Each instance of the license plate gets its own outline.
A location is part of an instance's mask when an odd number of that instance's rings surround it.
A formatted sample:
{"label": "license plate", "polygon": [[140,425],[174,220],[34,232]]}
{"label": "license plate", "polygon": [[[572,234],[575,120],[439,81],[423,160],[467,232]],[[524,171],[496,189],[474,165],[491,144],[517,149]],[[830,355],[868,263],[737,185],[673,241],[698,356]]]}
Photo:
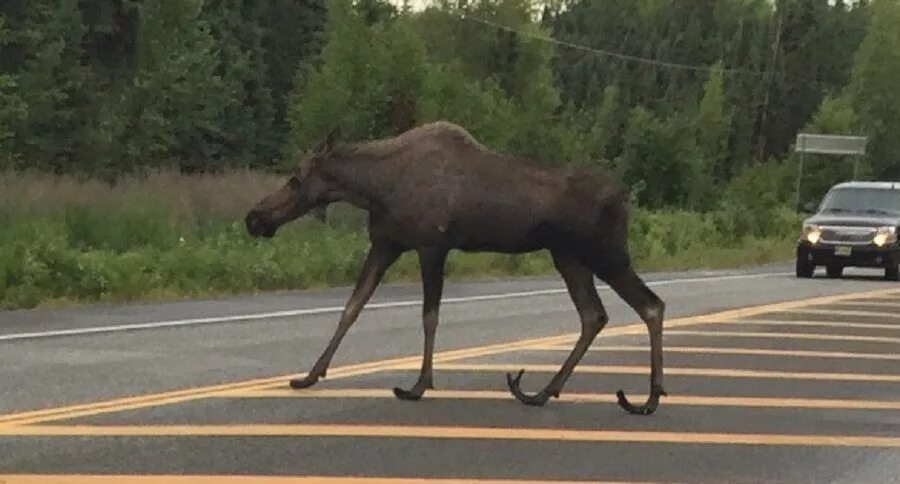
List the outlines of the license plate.
{"label": "license plate", "polygon": [[850,256],[852,253],[852,247],[846,246],[837,246],[839,247],[835,247],[835,252],[834,252],[836,256]]}

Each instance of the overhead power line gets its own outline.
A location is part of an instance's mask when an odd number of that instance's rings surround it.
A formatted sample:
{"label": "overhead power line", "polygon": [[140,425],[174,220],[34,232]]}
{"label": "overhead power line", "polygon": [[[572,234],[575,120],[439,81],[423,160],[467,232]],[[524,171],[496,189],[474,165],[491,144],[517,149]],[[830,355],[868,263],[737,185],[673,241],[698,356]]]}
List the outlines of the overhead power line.
{"label": "overhead power line", "polygon": [[604,56],[615,58],[626,61],[634,62],[661,67],[685,70],[707,72],[720,71],[726,74],[737,74],[757,76],[771,75],[772,71],[755,71],[743,69],[725,68],[717,68],[709,66],[692,65],[630,55],[591,47],[557,39],[552,37],[540,35],[520,30],[466,13],[457,13],[459,18],[489,26],[536,40],[551,43],[565,47]]}

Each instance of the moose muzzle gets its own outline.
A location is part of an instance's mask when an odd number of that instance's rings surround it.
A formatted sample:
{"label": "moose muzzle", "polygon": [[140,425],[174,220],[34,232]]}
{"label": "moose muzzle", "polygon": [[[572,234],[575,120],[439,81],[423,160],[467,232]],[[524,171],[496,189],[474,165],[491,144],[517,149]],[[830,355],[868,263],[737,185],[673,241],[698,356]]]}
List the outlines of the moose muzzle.
{"label": "moose muzzle", "polygon": [[245,216],[245,222],[248,232],[251,236],[258,237],[270,238],[274,236],[278,228],[276,224],[265,214],[256,210],[252,210]]}

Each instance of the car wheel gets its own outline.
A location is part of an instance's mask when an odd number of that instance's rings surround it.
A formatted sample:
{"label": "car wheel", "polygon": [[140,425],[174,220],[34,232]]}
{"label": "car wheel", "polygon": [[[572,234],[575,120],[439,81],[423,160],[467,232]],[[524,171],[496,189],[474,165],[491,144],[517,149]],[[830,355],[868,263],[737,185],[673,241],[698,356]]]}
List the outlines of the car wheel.
{"label": "car wheel", "polygon": [[894,265],[893,267],[889,267],[885,269],[885,280],[896,281],[900,280],[900,265]]}
{"label": "car wheel", "polygon": [[812,278],[815,268],[815,266],[811,264],[807,261],[801,258],[797,258],[795,267],[796,271],[796,276],[799,278]]}
{"label": "car wheel", "polygon": [[840,278],[842,275],[844,267],[837,265],[830,265],[826,267],[827,276],[830,278]]}

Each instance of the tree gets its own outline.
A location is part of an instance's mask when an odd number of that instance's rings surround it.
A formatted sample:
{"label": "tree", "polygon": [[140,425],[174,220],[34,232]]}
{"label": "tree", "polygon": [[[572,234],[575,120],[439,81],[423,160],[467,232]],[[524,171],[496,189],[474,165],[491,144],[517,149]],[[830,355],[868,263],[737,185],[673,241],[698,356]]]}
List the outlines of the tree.
{"label": "tree", "polygon": [[677,116],[665,121],[661,121],[643,107],[635,107],[629,117],[628,126],[623,138],[623,151],[621,156],[616,159],[616,168],[626,182],[634,188],[634,193],[640,205],[649,208],[661,208],[667,206],[684,206],[688,203],[695,176],[695,166],[692,162],[696,159],[691,137],[687,135],[684,120]]}
{"label": "tree", "polygon": [[713,178],[724,179],[726,175],[724,162],[728,154],[729,116],[726,112],[723,75],[723,64],[719,62],[713,66],[703,90],[704,94],[700,102],[697,114],[694,121],[695,131],[699,152],[703,157],[702,176],[711,182]]}
{"label": "tree", "polygon": [[365,139],[393,134],[414,124],[417,102],[425,74],[425,55],[423,47],[405,21],[398,20],[381,24],[367,25],[365,17],[346,0],[332,0],[329,4],[325,43],[318,68],[298,71],[296,86],[289,99],[287,116],[291,127],[290,135],[285,150],[286,158],[293,160],[320,141],[333,127],[340,126],[345,137],[353,139]]}
{"label": "tree", "polygon": [[284,144],[290,127],[286,112],[291,89],[306,82],[303,76],[313,70],[324,43],[324,29],[327,11],[325,0],[260,0],[260,18],[259,23],[262,29],[261,43],[268,86],[271,90],[274,144],[280,148]]}
{"label": "tree", "polygon": [[221,156],[231,164],[247,165],[253,162],[259,165],[268,165],[276,158],[278,135],[273,133],[274,111],[271,91],[268,85],[262,40],[262,30],[259,23],[260,11],[259,2],[244,0],[205,0],[203,18],[208,19],[211,28],[210,33],[215,39],[219,58],[216,74],[221,77],[227,99],[223,111],[221,141],[223,145]]}
{"label": "tree", "polygon": [[856,56],[851,79],[846,91],[856,114],[870,140],[867,150],[867,156],[877,177],[889,179],[900,179],[900,93],[897,88],[897,81],[900,77],[900,5],[897,0],[874,0],[871,6],[871,26]]}
{"label": "tree", "polygon": [[[640,203],[654,207],[674,205],[706,210],[729,179],[759,159],[783,159],[800,128],[854,129],[869,136],[873,175],[897,176],[898,129],[896,92],[897,0],[858,1],[838,0],[578,0],[545,2],[542,7],[525,0],[440,0],[420,13],[386,0],[110,0],[96,4],[87,0],[6,0],[0,3],[0,158],[6,166],[90,172],[110,177],[140,167],[176,165],[186,172],[233,166],[266,167],[292,163],[338,124],[346,138],[365,139],[391,135],[425,121],[445,118],[463,125],[491,148],[549,163],[572,165],[615,165],[640,192]],[[835,174],[822,169],[822,183]]]}
{"label": "tree", "polygon": [[[529,103],[549,101],[559,106],[559,94],[554,85],[551,63],[554,52],[553,46],[543,41],[535,40],[531,36],[544,37],[552,35],[537,23],[532,21],[536,13],[530,3],[522,0],[483,0],[460,9],[448,2],[443,2],[424,10],[417,22],[419,35],[426,45],[430,59],[438,63],[456,63],[466,75],[480,81],[492,79],[516,102]],[[461,13],[472,18],[468,19],[460,18]]]}
{"label": "tree", "polygon": [[14,139],[16,127],[27,118],[27,106],[19,96],[16,91],[17,86],[14,77],[6,74],[0,74],[0,169],[12,168],[20,162],[20,155]]}
{"label": "tree", "polygon": [[[641,15],[639,2],[631,0],[583,0],[573,2],[565,11],[555,16],[552,22],[553,37],[590,47],[630,55],[639,55],[644,51],[647,31],[641,28],[645,17]],[[637,76],[640,72],[646,73],[649,67],[639,67],[626,61],[579,50],[562,48],[555,59],[555,69],[565,101],[572,101],[579,108],[597,102],[595,96],[603,86],[616,84],[621,86],[620,97],[624,105],[631,105],[640,94],[636,94]],[[628,115],[620,119],[623,125]]]}
{"label": "tree", "polygon": [[479,81],[466,76],[458,63],[429,63],[423,85],[421,98],[418,103],[418,118],[423,122],[445,119],[462,125],[483,143],[492,149],[506,151],[516,133],[513,128],[517,120],[514,105],[495,81],[491,80]]}
{"label": "tree", "polygon": [[80,46],[85,30],[76,0],[43,1],[35,0],[17,10],[19,17],[8,27],[18,32],[5,31],[4,53],[9,53],[17,65],[8,67],[2,89],[7,102],[12,103],[4,109],[7,126],[15,134],[7,143],[7,149],[19,154],[22,166],[47,169],[58,172],[75,169],[73,158],[81,142],[82,126],[81,111],[87,103],[85,90],[90,72],[81,62],[82,51]]}
{"label": "tree", "polygon": [[[624,117],[623,108],[620,97],[620,88],[616,85],[605,86],[600,106],[592,116],[594,122],[588,131],[587,148],[591,159],[611,160],[616,158],[621,152],[621,137],[624,127],[620,120]],[[585,107],[586,113],[590,111]]]}
{"label": "tree", "polygon": [[[19,159],[14,139],[16,127],[27,117],[27,106],[18,94],[16,76],[9,74],[0,74],[0,169],[11,168]],[[5,23],[5,17],[0,16],[0,52],[4,52],[4,47],[13,41],[12,33]]]}
{"label": "tree", "polygon": [[96,75],[96,79],[104,84],[116,82],[130,77],[134,73],[136,58],[135,42],[137,37],[139,5],[141,0],[107,0],[99,3],[89,0],[79,0],[79,8],[82,13],[86,30],[81,43],[85,61]]}
{"label": "tree", "polygon": [[847,56],[857,49],[860,38],[855,30],[848,30],[842,20],[847,8],[842,4],[829,5],[829,0],[779,0],[777,4],[778,13],[783,19],[783,24],[779,24],[780,34],[776,33],[776,62],[773,67],[778,72],[775,76],[762,133],[764,137],[760,157],[781,156],[786,152],[799,129],[808,122],[828,92],[843,87],[838,83],[847,77]]}
{"label": "tree", "polygon": [[222,119],[224,111],[233,100],[222,77],[218,74],[219,54],[208,23],[201,18],[202,0],[166,0],[145,3],[141,6],[137,46],[137,64],[139,69],[123,106],[125,121],[118,134],[124,141],[124,168],[173,160],[183,171],[193,171],[210,167],[221,156],[224,136]]}

